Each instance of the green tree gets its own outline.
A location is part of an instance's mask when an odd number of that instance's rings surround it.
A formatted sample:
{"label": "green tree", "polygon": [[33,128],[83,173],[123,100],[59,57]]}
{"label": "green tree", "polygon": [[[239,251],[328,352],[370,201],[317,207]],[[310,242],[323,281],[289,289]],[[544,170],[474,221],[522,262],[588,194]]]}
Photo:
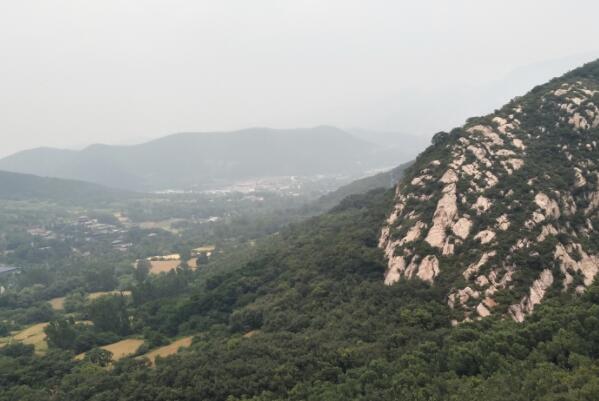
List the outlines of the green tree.
{"label": "green tree", "polygon": [[208,263],[209,259],[206,252],[201,252],[197,257],[197,266],[203,265]]}
{"label": "green tree", "polygon": [[142,259],[137,262],[135,271],[134,272],[134,276],[138,283],[141,283],[145,281],[149,274],[151,268],[151,264],[148,260],[144,259]]}
{"label": "green tree", "polygon": [[90,304],[89,311],[89,316],[97,330],[102,331],[109,331],[123,336],[130,334],[130,327],[129,316],[127,308],[127,297],[122,295],[117,295],[113,296],[106,296],[99,298]]}
{"label": "green tree", "polygon": [[44,330],[48,340],[49,345],[64,349],[70,349],[72,348],[78,333],[74,326],[75,324],[72,318],[70,319],[60,319],[50,322]]}
{"label": "green tree", "polygon": [[89,362],[104,367],[108,365],[112,362],[112,358],[113,354],[109,351],[101,348],[94,348],[87,352],[84,359]]}

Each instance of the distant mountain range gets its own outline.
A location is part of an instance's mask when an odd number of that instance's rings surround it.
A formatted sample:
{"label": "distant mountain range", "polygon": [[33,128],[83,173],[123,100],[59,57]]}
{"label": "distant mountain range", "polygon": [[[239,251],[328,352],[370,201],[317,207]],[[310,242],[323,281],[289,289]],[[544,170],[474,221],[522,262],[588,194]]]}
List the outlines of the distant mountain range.
{"label": "distant mountain range", "polygon": [[0,199],[17,200],[37,200],[64,201],[69,203],[94,202],[98,202],[120,198],[133,194],[125,191],[109,188],[99,185],[80,181],[63,179],[40,177],[34,175],[0,171]]}
{"label": "distant mountain range", "polygon": [[403,160],[397,160],[397,155],[382,147],[372,144],[334,127],[321,126],[316,128],[283,130],[255,128],[232,132],[212,133],[179,133],[138,145],[121,146],[107,145],[93,145],[79,151],[50,148],[38,148],[20,152],[0,160],[0,170],[54,177],[87,181],[111,187],[142,191],[169,189],[206,189],[250,178],[293,175],[304,176],[326,174],[360,175],[371,169],[395,165]]}

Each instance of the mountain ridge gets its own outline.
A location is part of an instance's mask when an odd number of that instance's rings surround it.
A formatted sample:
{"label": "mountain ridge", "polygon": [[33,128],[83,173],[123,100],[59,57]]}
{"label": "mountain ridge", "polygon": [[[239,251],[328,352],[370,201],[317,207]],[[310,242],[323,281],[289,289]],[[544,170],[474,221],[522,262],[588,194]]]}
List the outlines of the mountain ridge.
{"label": "mountain ridge", "polygon": [[391,154],[382,155],[390,160],[381,162],[379,148],[330,125],[304,129],[300,128],[286,130],[255,128],[229,132],[213,133],[178,133],[136,145],[111,145],[95,144],[78,151],[49,148],[40,148],[23,151],[0,160],[0,169],[17,172],[88,181],[114,187],[141,190],[204,188],[211,185],[228,184],[237,180],[272,175],[356,174],[374,167],[384,167],[391,164]]}
{"label": "mountain ridge", "polygon": [[599,172],[594,160],[598,159],[599,119],[599,60],[579,68],[534,89],[487,116],[469,119],[463,127],[436,134],[430,147],[420,155],[396,189],[396,202],[378,239],[388,261],[385,283],[391,285],[402,279],[418,278],[433,285],[443,282],[448,288],[447,302],[455,311],[455,322],[485,317],[497,312],[521,321],[561,283],[563,291],[583,292],[593,281],[598,271],[599,255],[594,228],[599,222],[596,210],[599,205]]}

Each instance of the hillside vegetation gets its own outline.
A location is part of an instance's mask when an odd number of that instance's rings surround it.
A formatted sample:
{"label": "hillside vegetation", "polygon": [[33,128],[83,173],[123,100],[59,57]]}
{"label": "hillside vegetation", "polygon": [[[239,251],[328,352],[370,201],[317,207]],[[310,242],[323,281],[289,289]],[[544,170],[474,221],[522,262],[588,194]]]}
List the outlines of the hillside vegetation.
{"label": "hillside vegetation", "polygon": [[455,322],[486,317],[494,313],[505,314],[520,322],[549,296],[582,293],[592,284],[599,269],[599,236],[595,229],[599,224],[599,150],[597,143],[599,136],[599,63],[595,62],[535,89],[488,116],[470,119],[465,126],[434,136],[433,145],[421,154],[396,190],[395,203],[379,238],[389,261],[385,281],[389,286],[400,280],[416,278],[447,288],[447,303],[454,310]]}
{"label": "hillside vegetation", "polygon": [[[134,289],[132,302],[123,310],[120,302],[109,302],[112,313],[126,310],[134,324],[127,328],[126,336],[143,327],[149,337],[194,335],[193,345],[185,352],[156,360],[156,367],[137,359],[121,359],[109,370],[100,367],[93,356],[81,362],[73,360],[74,351],[62,350],[53,345],[45,356],[35,356],[30,348],[13,345],[0,349],[0,376],[3,381],[0,399],[41,400],[198,400],[384,400],[593,400],[599,385],[598,288],[593,285],[581,298],[555,299],[538,308],[524,323],[492,318],[454,328],[450,327],[451,309],[446,305],[443,292],[416,280],[402,281],[393,286],[383,286],[381,278],[385,269],[383,255],[376,247],[379,227],[392,200],[392,193],[378,192],[348,199],[331,213],[289,229],[259,249],[259,256],[228,271],[218,270],[206,277],[180,272],[141,284]],[[103,328],[118,337],[119,325]]]}
{"label": "hillside vegetation", "polygon": [[0,199],[15,200],[46,200],[73,203],[98,202],[125,198],[134,194],[129,192],[105,187],[98,185],[80,181],[42,177],[26,174],[13,173],[4,171],[0,171]]}
{"label": "hillside vegetation", "polygon": [[[289,225],[196,271],[183,267],[157,277],[136,269],[130,282],[131,296],[105,296],[91,302],[73,302],[70,313],[89,318],[91,324],[80,324],[71,316],[59,313],[49,316],[47,354],[36,357],[32,346],[13,344],[0,348],[0,400],[131,401],[135,400],[294,401],[398,400],[421,401],[595,401],[599,392],[599,288],[588,259],[597,254],[596,169],[597,112],[590,109],[599,102],[599,62],[594,62],[536,89],[490,116],[470,120],[465,127],[436,135],[431,146],[416,160],[395,189],[381,189],[348,197],[323,215]],[[136,337],[145,339],[134,357],[112,361],[105,346]],[[188,335],[194,338],[189,348],[153,362],[142,357]],[[27,298],[27,290],[1,300],[15,304]],[[106,276],[90,267],[92,284]],[[84,351],[82,362],[72,358]],[[36,278],[24,271],[24,280]]]}

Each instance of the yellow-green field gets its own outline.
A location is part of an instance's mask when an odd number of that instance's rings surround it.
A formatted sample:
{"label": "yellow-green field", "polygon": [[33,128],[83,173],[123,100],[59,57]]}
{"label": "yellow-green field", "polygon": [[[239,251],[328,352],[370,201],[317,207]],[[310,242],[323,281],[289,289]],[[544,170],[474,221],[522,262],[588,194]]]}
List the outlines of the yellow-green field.
{"label": "yellow-green field", "polygon": [[24,344],[33,345],[37,354],[42,354],[46,352],[48,348],[48,345],[46,341],[46,335],[43,329],[48,325],[47,321],[46,323],[39,323],[17,332],[13,333],[12,337],[7,342],[15,341],[20,342]]}
{"label": "yellow-green field", "polygon": [[159,274],[164,272],[168,272],[175,269],[179,266],[181,262],[178,260],[167,260],[165,261],[152,261],[150,262],[151,266],[150,271],[151,274]]}
{"label": "yellow-green field", "polygon": [[[13,342],[20,342],[24,344],[33,345],[36,353],[39,354],[43,354],[47,351],[48,347],[44,330],[47,325],[48,327],[48,322],[36,324],[19,331],[14,332],[8,337],[0,338],[0,347],[4,346]],[[89,325],[94,323],[88,320],[78,321],[75,323]]]}
{"label": "yellow-green field", "polygon": [[243,335],[244,338],[249,338],[253,337],[261,332],[258,330],[253,330],[248,332]]}
{"label": "yellow-green field", "polygon": [[[94,300],[99,298],[103,296],[112,295],[119,295],[130,296],[132,291],[120,291],[116,290],[114,291],[108,291],[96,292],[88,294],[87,297],[90,300]],[[65,297],[57,297],[59,298],[54,298],[48,301],[50,304],[53,310],[64,310]]]}
{"label": "yellow-green field", "polygon": [[176,234],[180,232],[177,229],[173,227],[176,224],[185,221],[184,219],[174,218],[160,221],[146,221],[139,224],[140,228],[145,229],[160,229],[171,232],[171,233]]}
{"label": "yellow-green field", "polygon": [[208,246],[197,247],[199,248],[195,248],[191,251],[194,253],[205,253],[212,252],[215,250],[215,246],[213,245],[206,245]]}
{"label": "yellow-green field", "polygon": [[64,308],[65,297],[57,297],[59,298],[54,298],[49,301],[50,305],[51,305],[52,309],[57,310],[63,310]]}
{"label": "yellow-green field", "polygon": [[148,358],[151,364],[154,365],[155,361],[158,356],[162,357],[166,357],[170,355],[176,354],[180,348],[186,348],[190,346],[192,342],[192,337],[190,336],[175,341],[165,346],[158,348],[143,355],[142,357]]}
{"label": "yellow-green field", "polygon": [[[112,360],[116,361],[131,355],[135,353],[144,342],[143,340],[139,339],[125,339],[112,344],[100,347],[101,348],[108,351],[112,353]],[[85,352],[76,356],[75,359],[82,360],[85,356]]]}

